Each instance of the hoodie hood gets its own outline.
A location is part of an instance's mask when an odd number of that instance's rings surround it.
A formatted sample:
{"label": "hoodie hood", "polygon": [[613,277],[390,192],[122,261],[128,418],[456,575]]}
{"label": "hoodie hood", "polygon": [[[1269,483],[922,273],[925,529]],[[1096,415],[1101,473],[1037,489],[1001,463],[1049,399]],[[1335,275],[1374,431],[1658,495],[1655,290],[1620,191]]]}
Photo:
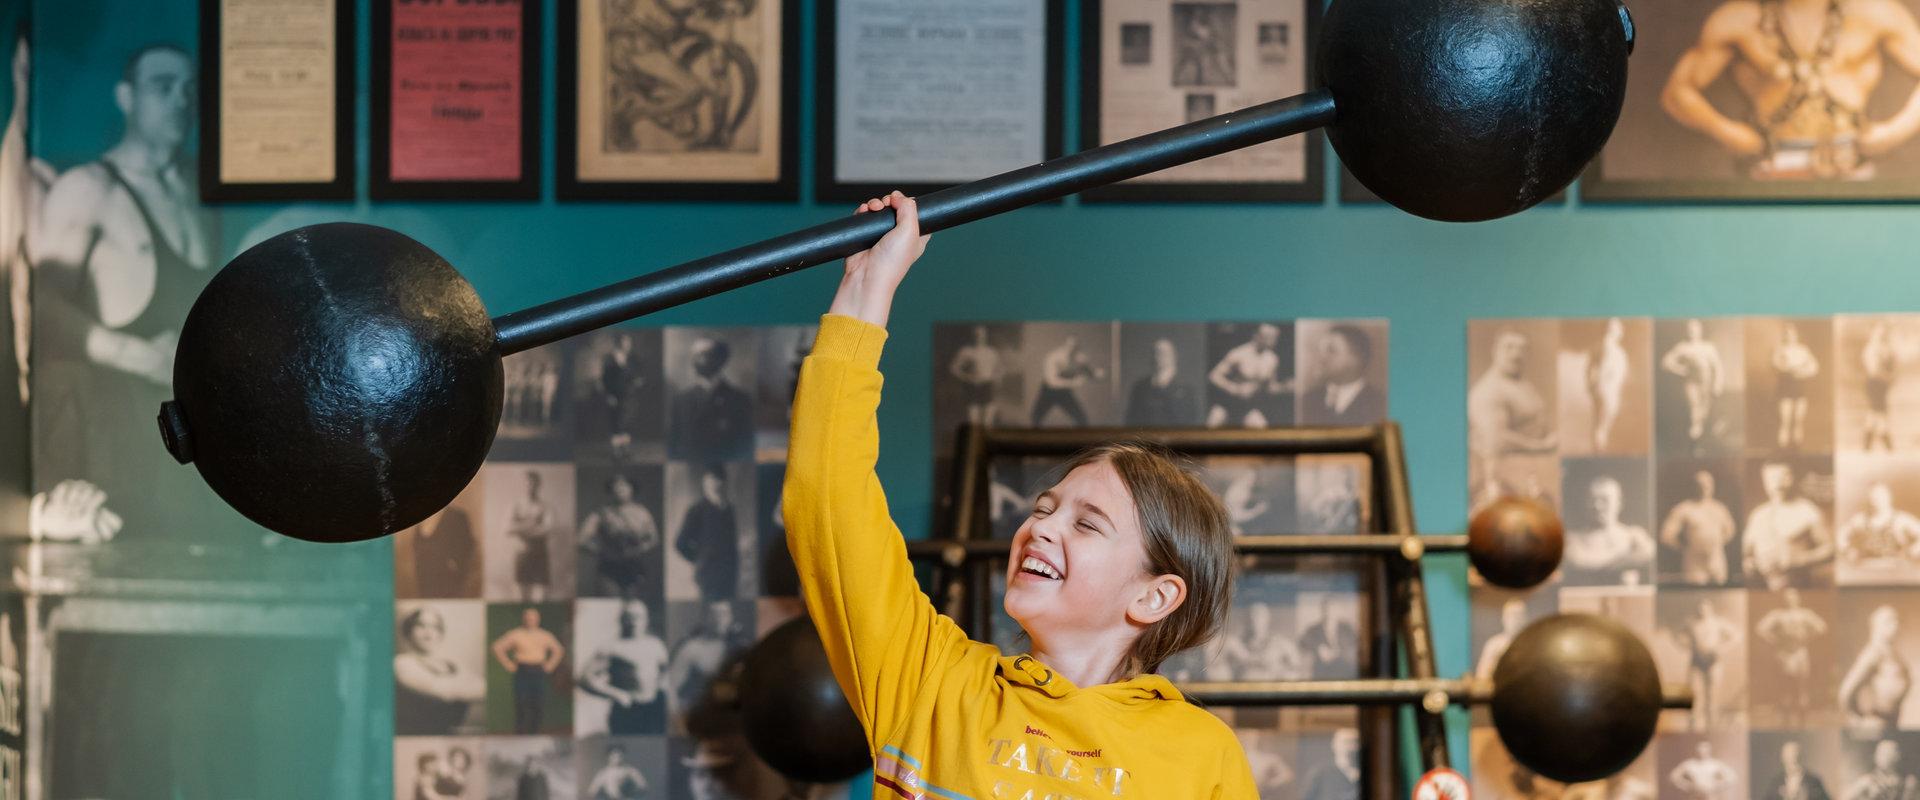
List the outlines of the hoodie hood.
{"label": "hoodie hood", "polygon": [[1027,653],[1016,656],[1002,656],[997,659],[996,671],[1011,684],[1027,687],[1056,698],[1063,698],[1077,692],[1088,692],[1124,703],[1137,703],[1157,701],[1185,701],[1182,693],[1165,677],[1155,674],[1144,674],[1122,681],[1095,686],[1083,690]]}

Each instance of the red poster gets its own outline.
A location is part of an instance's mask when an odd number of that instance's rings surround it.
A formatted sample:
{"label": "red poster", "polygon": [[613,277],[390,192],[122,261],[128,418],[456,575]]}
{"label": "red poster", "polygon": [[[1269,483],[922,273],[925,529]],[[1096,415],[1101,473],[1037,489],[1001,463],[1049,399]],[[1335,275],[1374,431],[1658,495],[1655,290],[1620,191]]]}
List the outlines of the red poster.
{"label": "red poster", "polygon": [[390,179],[397,181],[516,181],[522,176],[522,0],[381,0],[392,4],[390,151]]}

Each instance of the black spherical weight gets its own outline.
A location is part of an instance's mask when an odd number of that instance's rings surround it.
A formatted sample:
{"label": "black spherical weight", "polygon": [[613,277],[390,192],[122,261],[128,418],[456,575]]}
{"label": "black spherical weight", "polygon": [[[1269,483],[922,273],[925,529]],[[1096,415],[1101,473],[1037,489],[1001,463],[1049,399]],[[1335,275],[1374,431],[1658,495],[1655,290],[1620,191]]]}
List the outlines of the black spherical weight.
{"label": "black spherical weight", "polygon": [[1484,220],[1519,212],[1560,191],[1578,175],[1605,143],[1623,106],[1632,26],[1619,0],[1334,0],[1327,12],[1320,37],[1319,73],[1336,101],[1337,119],[1329,128],[1330,139],[1348,169],[1379,197],[1415,215],[1446,221]]}
{"label": "black spherical weight", "polygon": [[1505,588],[1522,589],[1534,586],[1548,578],[1560,565],[1564,547],[1563,524],[1550,508],[1536,501],[1518,498],[1502,498],[1486,505],[1472,517],[1468,527],[1468,554],[1473,567],[1488,582]]}
{"label": "black spherical weight", "polygon": [[491,444],[501,409],[502,371],[491,321],[473,288],[434,251],[399,233],[375,226],[334,223],[300,228],[272,238],[242,253],[217,274],[198,298],[182,328],[174,369],[175,400],[160,415],[163,437],[175,456],[194,464],[213,490],[242,514],[267,528],[302,539],[337,542],[372,538],[410,527],[451,502],[477,472]]}
{"label": "black spherical weight", "polygon": [[1628,767],[1653,737],[1662,701],[1661,684],[1652,656],[1637,636],[1615,621],[1587,614],[1562,614],[1536,621],[1515,637],[1496,665],[1491,713],[1499,737],[1517,762],[1548,778],[1569,783],[1601,779]]}
{"label": "black spherical weight", "polygon": [[743,664],[738,694],[744,733],[753,750],[769,765],[792,780],[815,783],[841,782],[873,766],[867,738],[834,676],[815,627],[804,617],[782,624],[753,647]]}

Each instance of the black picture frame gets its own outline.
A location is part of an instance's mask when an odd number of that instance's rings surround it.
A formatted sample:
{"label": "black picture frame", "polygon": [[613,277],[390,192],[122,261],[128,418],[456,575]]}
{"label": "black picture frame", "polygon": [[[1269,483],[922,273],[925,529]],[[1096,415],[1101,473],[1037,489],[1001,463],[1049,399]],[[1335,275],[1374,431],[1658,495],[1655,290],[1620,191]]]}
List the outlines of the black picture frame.
{"label": "black picture frame", "polygon": [[538,199],[540,194],[541,163],[539,144],[541,95],[540,75],[542,0],[517,0],[521,7],[520,140],[521,178],[511,181],[487,180],[394,180],[390,173],[391,144],[392,10],[395,0],[372,0],[370,88],[369,196],[381,200],[445,200]]}
{"label": "black picture frame", "polygon": [[[1317,203],[1324,201],[1324,132],[1315,130],[1305,134],[1306,175],[1299,182],[1123,182],[1084,191],[1077,195],[1085,202],[1167,202],[1182,203],[1237,202],[1255,203],[1266,202]],[[1081,6],[1081,148],[1090,149],[1104,144],[1100,129],[1102,6],[1105,0],[1089,0]],[[1317,86],[1316,37],[1324,7],[1320,0],[1298,0],[1302,6],[1306,30],[1301,33],[1299,50],[1305,65],[1305,86]]]}
{"label": "black picture frame", "polygon": [[[883,182],[845,182],[837,180],[836,144],[838,127],[837,66],[838,44],[836,35],[840,0],[818,0],[816,28],[816,122],[815,126],[816,164],[813,193],[815,201],[853,203],[880,196],[897,189],[911,196],[929,193],[956,184],[907,181]],[[1066,0],[1041,0],[1046,3],[1045,18],[1048,29],[1044,46],[1043,159],[1050,160],[1064,154],[1064,117]]]}
{"label": "black picture frame", "polygon": [[558,40],[556,50],[556,121],[555,186],[557,199],[571,201],[690,201],[697,202],[748,201],[774,202],[798,200],[800,29],[800,0],[767,0],[779,4],[782,16],[780,25],[781,51],[779,166],[777,177],[770,181],[585,181],[578,179],[578,44],[580,33],[579,3],[595,0],[558,0]]}
{"label": "black picture frame", "polygon": [[200,77],[199,172],[201,201],[210,203],[233,202],[321,200],[353,200],[358,166],[354,156],[356,83],[355,76],[356,41],[353,22],[357,3],[352,0],[333,0],[335,33],[334,76],[336,90],[334,94],[334,179],[324,182],[274,183],[229,183],[221,181],[221,0],[200,0]]}

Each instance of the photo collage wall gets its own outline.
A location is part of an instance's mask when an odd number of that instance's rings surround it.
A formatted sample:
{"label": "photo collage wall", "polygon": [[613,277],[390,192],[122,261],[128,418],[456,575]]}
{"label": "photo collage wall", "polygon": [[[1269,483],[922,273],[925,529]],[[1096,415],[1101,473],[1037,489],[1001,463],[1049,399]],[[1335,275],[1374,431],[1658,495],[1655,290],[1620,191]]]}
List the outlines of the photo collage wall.
{"label": "photo collage wall", "polygon": [[1475,674],[1488,676],[1512,636],[1532,620],[1557,612],[1595,613],[1623,622],[1650,647],[1664,683],[1692,688],[1693,708],[1664,712],[1656,740],[1631,768],[1603,784],[1566,790],[1513,764],[1483,712],[1474,716],[1471,757],[1476,795],[1489,798],[1920,797],[1920,693],[1913,692],[1913,667],[1920,659],[1920,384],[1920,315],[1845,315],[1813,318],[1754,317],[1477,320],[1468,335],[1469,492],[1474,506],[1516,494],[1556,507],[1567,531],[1561,570],[1534,590],[1511,592],[1475,583],[1471,626]]}
{"label": "photo collage wall", "polygon": [[746,748],[729,694],[742,656],[762,635],[804,612],[778,509],[793,388],[815,330],[798,327],[616,328],[506,358],[504,411],[490,460],[452,506],[395,538],[395,798],[729,798],[767,800],[802,795]]}
{"label": "photo collage wall", "polygon": [[[1371,424],[1387,419],[1388,326],[1385,320],[1300,320],[1216,322],[969,322],[936,324],[933,340],[937,529],[944,530],[958,429],[965,423],[1012,427],[1158,426],[1260,428],[1305,425]],[[1358,678],[1366,653],[1368,603],[1358,563],[1334,557],[1243,560],[1228,626],[1209,646],[1169,660],[1160,672],[1179,682]],[[1221,495],[1237,534],[1358,533],[1369,526],[1367,457],[1357,456],[1206,457],[1198,464],[1204,481]],[[1212,709],[1238,730],[1264,798],[1331,800],[1356,796],[1361,760],[1354,708]],[[1026,519],[1035,495],[1058,480],[1057,463],[1046,459],[1009,459],[991,465],[990,523],[997,538],[1011,538]],[[1006,653],[1025,652],[1027,645],[1014,621],[998,612],[989,638]],[[1005,582],[996,574],[994,609]]]}

